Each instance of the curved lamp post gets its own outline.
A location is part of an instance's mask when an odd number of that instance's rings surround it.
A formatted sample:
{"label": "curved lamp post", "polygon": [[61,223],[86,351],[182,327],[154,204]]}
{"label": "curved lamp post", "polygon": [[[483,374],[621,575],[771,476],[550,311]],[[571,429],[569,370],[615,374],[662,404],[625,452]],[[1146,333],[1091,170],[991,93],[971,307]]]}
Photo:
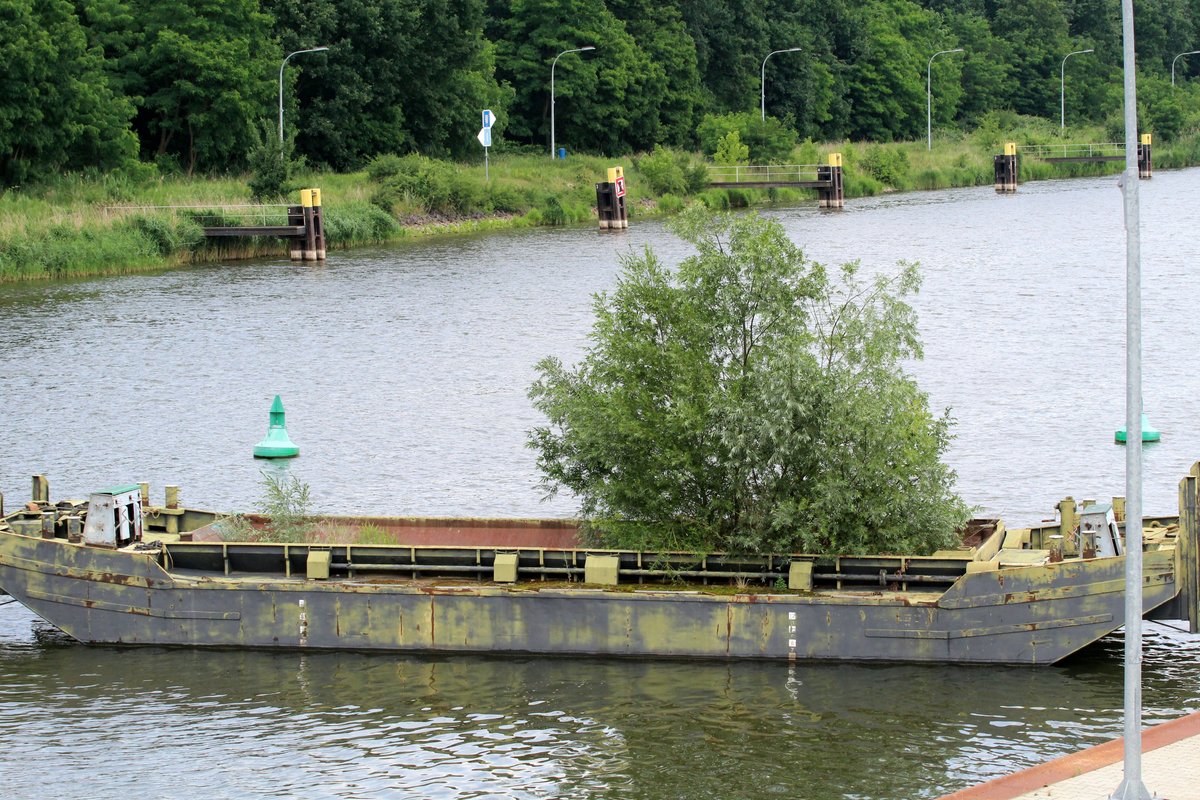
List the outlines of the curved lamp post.
{"label": "curved lamp post", "polygon": [[1195,51],[1191,51],[1179,54],[1173,58],[1171,66],[1171,83],[1174,88],[1175,85],[1175,63],[1179,58],[1190,55],[1200,54],[1200,50]]}
{"label": "curved lamp post", "polygon": [[593,46],[585,46],[580,48],[570,49],[563,51],[556,56],[552,62],[551,75],[551,91],[550,95],[551,103],[551,145],[550,149],[551,159],[555,158],[555,85],[554,72],[556,64],[559,58],[569,53],[589,51],[597,49]]}
{"label": "curved lamp post", "polygon": [[314,48],[306,49],[292,52],[285,57],[281,63],[279,74],[279,135],[281,146],[284,140],[283,120],[284,116],[283,105],[283,80],[284,68],[286,64],[292,57],[300,54],[324,51],[329,49],[326,45]]}
{"label": "curved lamp post", "polygon": [[932,145],[931,122],[931,108],[932,104],[931,97],[931,68],[933,61],[937,56],[948,53],[963,52],[963,48],[956,48],[954,49],[939,51],[934,54],[930,58],[927,65],[927,150],[931,150]]}
{"label": "curved lamp post", "polygon": [[1076,51],[1067,54],[1062,61],[1062,65],[1060,69],[1060,131],[1065,129],[1065,64],[1068,58],[1074,55],[1089,53],[1093,53],[1095,49],[1088,49],[1084,50]]}
{"label": "curved lamp post", "polygon": [[803,48],[795,47],[770,52],[764,59],[762,63],[760,82],[760,108],[762,120],[765,122],[765,68],[767,61],[771,56],[779,53],[800,51]]}

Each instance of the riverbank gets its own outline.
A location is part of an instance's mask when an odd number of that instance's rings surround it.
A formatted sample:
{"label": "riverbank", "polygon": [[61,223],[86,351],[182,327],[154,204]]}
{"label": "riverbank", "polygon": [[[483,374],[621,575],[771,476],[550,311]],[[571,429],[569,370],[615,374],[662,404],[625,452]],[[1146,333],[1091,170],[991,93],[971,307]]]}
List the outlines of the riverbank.
{"label": "riverbank", "polygon": [[[358,173],[306,173],[291,183],[322,188],[328,248],[333,250],[412,239],[528,227],[582,224],[594,219],[595,184],[616,163],[626,169],[630,218],[636,220],[674,213],[695,200],[717,209],[794,205],[816,201],[810,190],[707,188],[706,160],[699,154],[663,150],[615,159],[582,155],[554,161],[542,155],[500,153],[491,158],[486,177],[483,163],[463,165],[412,156],[383,156]],[[65,176],[45,186],[0,195],[0,283],[155,271],[187,264],[283,255],[287,246],[281,239],[265,238],[205,240],[202,228],[216,219],[244,224],[283,224],[284,205],[251,205],[246,176],[209,178],[160,176],[140,179],[114,174],[94,177]],[[939,139],[931,151],[921,142],[885,143],[803,143],[794,148],[791,163],[822,164],[832,151],[843,155],[847,199],[892,192],[990,185],[994,179],[992,160],[1005,141],[1036,144],[1055,139],[1054,131],[1026,124],[1019,132],[980,128],[971,134]],[[1022,182],[1120,172],[1121,163],[1053,165],[1027,158],[1021,165]],[[1200,164],[1200,136],[1194,134],[1154,150],[1154,165],[1161,170]],[[1072,141],[1101,141],[1103,130],[1072,130]]]}

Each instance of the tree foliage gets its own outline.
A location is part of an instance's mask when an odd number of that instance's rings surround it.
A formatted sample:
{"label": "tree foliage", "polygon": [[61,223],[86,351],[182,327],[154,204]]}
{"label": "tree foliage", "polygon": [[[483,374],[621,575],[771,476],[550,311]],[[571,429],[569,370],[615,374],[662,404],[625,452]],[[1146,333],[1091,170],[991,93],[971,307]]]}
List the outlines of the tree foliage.
{"label": "tree foliage", "polygon": [[[498,53],[497,76],[515,89],[509,134],[523,141],[549,146],[551,121],[551,72],[554,78],[554,141],[571,149],[610,153],[652,149],[662,132],[659,106],[665,102],[666,71],[652,60],[603,0],[492,0]],[[555,62],[560,53],[587,46],[596,47],[595,51],[565,54]]]}
{"label": "tree foliage", "polygon": [[323,44],[331,49],[317,58],[301,56],[290,67],[289,112],[302,132],[297,141],[298,150],[313,163],[340,169],[359,168],[376,155],[417,151],[435,157],[475,155],[480,150],[475,138],[482,108],[492,108],[506,125],[510,93],[497,85],[494,76],[494,45],[484,38],[484,0],[264,0],[263,5],[273,17],[283,53]]}
{"label": "tree foliage", "polygon": [[[1121,28],[1118,5],[1101,0],[705,0],[250,0],[0,0],[0,49],[6,66],[0,84],[0,172],[9,186],[67,170],[129,166],[135,147],[143,160],[189,171],[240,171],[248,167],[258,121],[276,117],[279,65],[287,53],[324,44],[330,50],[290,60],[282,78],[285,130],[296,132],[296,153],[318,168],[356,169],[389,152],[473,160],[482,155],[475,137],[483,108],[497,112],[496,148],[547,148],[551,137],[550,66],[562,51],[594,44],[596,50],[562,57],[555,70],[555,139],[570,150],[619,155],[665,147],[712,151],[733,127],[713,133],[712,120],[746,119],[735,127],[752,160],[789,160],[786,141],[915,139],[924,135],[928,59],[939,50],[964,48],[932,63],[932,116],[938,129],[970,128],[1006,112],[1056,121],[1063,97],[1069,122],[1096,124],[1119,118],[1123,102]],[[1193,0],[1147,0],[1138,6],[1137,45],[1144,118],[1163,139],[1200,131],[1200,57],[1176,58],[1192,49],[1200,28],[1200,6]],[[778,131],[754,128],[761,98]],[[1061,67],[1068,52],[1095,49],[1067,62],[1064,92]],[[1178,84],[1168,92],[1153,88],[1168,82],[1174,64]]]}
{"label": "tree foliage", "polygon": [[615,291],[596,297],[592,344],[579,364],[570,369],[553,357],[542,361],[529,395],[548,421],[529,436],[548,492],[567,489],[579,497],[581,512],[598,544],[615,547],[768,552],[926,552],[950,544],[968,509],[952,491],[955,474],[940,460],[950,440],[950,416],[930,414],[925,396],[901,366],[921,354],[914,313],[904,299],[919,288],[918,269],[908,264],[896,276],[862,280],[854,263],[831,275],[788,240],[779,224],[756,216],[713,216],[694,208],[674,223],[674,231],[697,250],[674,272],[649,251],[626,259]]}
{"label": "tree foliage", "polygon": [[68,0],[0,0],[0,136],[0,181],[9,186],[53,174],[58,171],[98,167],[104,169],[120,168],[135,158],[137,142],[127,127],[134,107],[109,85],[100,50],[89,46],[85,32]]}
{"label": "tree foliage", "polygon": [[270,33],[271,17],[261,12],[258,0],[80,0],[82,15],[95,42],[105,51],[106,67],[113,80],[138,105],[133,127],[139,138],[144,157],[175,161],[189,173],[198,169],[208,171],[243,165],[253,141],[253,125],[272,105],[277,50]]}
{"label": "tree foliage", "polygon": [[746,149],[749,159],[755,164],[784,163],[790,157],[796,142],[795,132],[775,117],[767,117],[764,121],[758,113],[733,113],[722,115],[707,115],[697,128],[702,149],[706,154],[715,155],[723,142],[727,141],[730,133],[736,133],[738,142]]}

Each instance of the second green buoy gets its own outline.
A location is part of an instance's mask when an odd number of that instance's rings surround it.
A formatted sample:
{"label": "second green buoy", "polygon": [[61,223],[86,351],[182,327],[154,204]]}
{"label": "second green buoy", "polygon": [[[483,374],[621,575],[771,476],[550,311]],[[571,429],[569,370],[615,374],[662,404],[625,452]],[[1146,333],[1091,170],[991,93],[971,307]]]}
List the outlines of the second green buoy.
{"label": "second green buoy", "polygon": [[[1143,442],[1150,442],[1159,441],[1161,435],[1159,431],[1151,427],[1146,414],[1144,412],[1141,416],[1141,433]],[[1116,443],[1126,443],[1127,439],[1127,431],[1124,427],[1115,431],[1115,439]]]}

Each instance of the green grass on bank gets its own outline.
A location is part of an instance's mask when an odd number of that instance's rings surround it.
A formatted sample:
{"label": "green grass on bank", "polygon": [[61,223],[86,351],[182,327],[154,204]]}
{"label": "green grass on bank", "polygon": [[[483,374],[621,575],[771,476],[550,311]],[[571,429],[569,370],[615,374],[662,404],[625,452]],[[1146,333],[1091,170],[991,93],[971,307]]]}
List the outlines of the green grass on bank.
{"label": "green grass on bank", "polygon": [[[695,200],[718,209],[814,202],[815,193],[802,190],[707,187],[706,160],[698,154],[661,150],[618,159],[578,155],[559,161],[543,155],[507,154],[492,157],[486,182],[483,164],[456,164],[412,156],[383,156],[361,172],[305,174],[291,184],[322,188],[328,248],[340,249],[410,238],[521,227],[583,224],[595,219],[595,183],[605,179],[607,168],[619,164],[626,170],[629,215],[634,219],[674,213]],[[247,176],[210,178],[160,177],[138,180],[120,174],[94,177],[64,176],[47,185],[0,194],[0,283],[146,271],[193,263],[286,254],[287,243],[273,238],[205,240],[201,228],[216,219],[244,224],[282,224],[284,206],[251,208]],[[830,152],[842,153],[847,199],[893,192],[993,184],[993,158],[1006,143],[1106,142],[1103,128],[1074,128],[1064,138],[1052,123],[1014,117],[1004,129],[985,126],[970,134],[940,132],[931,152],[924,141],[892,143],[800,143],[792,153],[791,163],[824,164]],[[1121,163],[1052,165],[1032,159],[1022,159],[1021,181],[1119,173]],[[1170,169],[1200,164],[1200,136],[1192,134],[1169,143],[1154,143],[1154,169]]]}

